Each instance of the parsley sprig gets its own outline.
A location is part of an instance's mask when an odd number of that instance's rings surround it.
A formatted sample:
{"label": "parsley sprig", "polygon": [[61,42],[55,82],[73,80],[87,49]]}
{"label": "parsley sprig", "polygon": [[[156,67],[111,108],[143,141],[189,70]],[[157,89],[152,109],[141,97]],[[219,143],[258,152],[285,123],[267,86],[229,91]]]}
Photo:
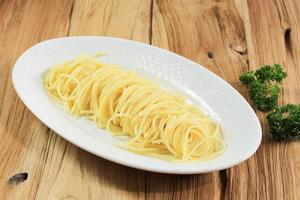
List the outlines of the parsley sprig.
{"label": "parsley sprig", "polygon": [[282,70],[281,65],[277,64],[272,65],[266,65],[255,71],[246,72],[240,75],[240,80],[244,85],[248,87],[249,91],[249,95],[254,104],[259,110],[264,111],[269,111],[275,108],[278,104],[279,95],[280,91],[280,84],[283,79],[287,77],[287,73]]}
{"label": "parsley sprig", "polygon": [[246,72],[240,75],[240,80],[249,90],[249,95],[255,106],[260,110],[264,112],[274,110],[267,115],[267,119],[269,127],[269,132],[271,136],[274,140],[280,141],[284,141],[300,139],[300,105],[289,104],[282,106],[278,106],[278,102],[280,91],[280,82],[287,77],[287,73],[283,71],[282,67],[278,63],[273,65],[266,65],[255,71]]}
{"label": "parsley sprig", "polygon": [[277,107],[274,111],[267,115],[267,118],[269,126],[269,130],[272,137],[274,139],[278,141],[300,139],[300,105],[299,105],[288,104],[281,107]]}

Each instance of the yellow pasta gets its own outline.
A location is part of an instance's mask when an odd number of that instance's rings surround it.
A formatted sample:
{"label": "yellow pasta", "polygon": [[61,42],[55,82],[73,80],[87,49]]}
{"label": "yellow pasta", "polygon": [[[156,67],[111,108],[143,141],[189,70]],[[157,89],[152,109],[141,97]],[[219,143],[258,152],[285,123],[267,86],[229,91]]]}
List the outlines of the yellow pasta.
{"label": "yellow pasta", "polygon": [[56,101],[63,105],[66,111],[73,115],[86,117],[96,123],[98,127],[107,129],[113,134],[117,136],[128,136],[128,140],[124,143],[124,147],[129,150],[137,153],[154,157],[161,159],[175,161],[182,161],[205,160],[212,159],[223,153],[226,148],[220,125],[216,123],[199,109],[192,105],[186,102],[185,98],[175,93],[167,91],[159,87],[157,83],[142,77],[133,72],[127,71],[120,68],[118,66],[101,63],[96,57],[81,56],[72,60],[53,67],[48,71],[44,80],[45,88],[48,94]]}

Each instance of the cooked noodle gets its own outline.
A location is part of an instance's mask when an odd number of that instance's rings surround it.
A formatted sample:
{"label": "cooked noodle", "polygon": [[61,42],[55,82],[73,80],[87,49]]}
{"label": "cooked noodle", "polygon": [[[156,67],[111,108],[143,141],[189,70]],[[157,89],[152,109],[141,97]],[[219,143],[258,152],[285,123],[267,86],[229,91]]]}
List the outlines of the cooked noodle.
{"label": "cooked noodle", "polygon": [[133,72],[126,71],[116,66],[105,64],[100,62],[94,57],[81,56],[75,59],[53,67],[48,72],[45,78],[45,88],[48,94],[64,106],[64,107],[70,114],[78,116],[84,116],[94,122],[101,128],[105,128],[117,136],[122,135],[129,136],[127,141],[123,146],[130,151],[163,159],[188,161],[195,160],[205,160],[214,158],[223,153],[226,147],[223,138],[220,125],[216,123],[199,109],[192,105],[186,102],[185,98],[175,93],[170,92],[160,88],[158,84],[142,77]]}

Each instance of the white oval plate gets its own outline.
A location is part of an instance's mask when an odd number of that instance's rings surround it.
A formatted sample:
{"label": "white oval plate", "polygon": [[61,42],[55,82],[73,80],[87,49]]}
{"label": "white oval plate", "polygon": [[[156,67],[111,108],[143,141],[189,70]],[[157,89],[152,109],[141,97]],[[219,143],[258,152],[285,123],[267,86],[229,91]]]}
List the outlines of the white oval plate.
{"label": "white oval plate", "polygon": [[[106,37],[73,37],[61,38],[45,41],[35,45],[26,51],[17,61],[13,69],[12,79],[15,89],[26,106],[44,123],[58,134],[75,145],[105,159],[127,166],[155,172],[178,174],[190,174],[210,172],[227,168],[237,164],[249,158],[257,149],[261,141],[262,136],[260,123],[251,107],[241,95],[231,86],[219,77],[198,64],[180,56],[165,50],[145,44],[128,40]],[[224,136],[228,147],[225,153],[214,160],[191,163],[177,163],[164,161],[149,157],[136,154],[115,146],[123,141],[119,138],[113,137],[110,133],[98,128],[91,122],[82,118],[76,118],[66,113],[62,107],[48,97],[43,87],[43,75],[53,65],[73,58],[83,53],[92,54],[101,51],[108,55],[101,57],[102,62],[118,64],[124,68],[136,71],[141,74],[158,80],[163,87],[179,91],[195,104],[201,106],[214,118],[221,121],[224,131]],[[208,107],[205,103],[206,101],[210,107]]]}

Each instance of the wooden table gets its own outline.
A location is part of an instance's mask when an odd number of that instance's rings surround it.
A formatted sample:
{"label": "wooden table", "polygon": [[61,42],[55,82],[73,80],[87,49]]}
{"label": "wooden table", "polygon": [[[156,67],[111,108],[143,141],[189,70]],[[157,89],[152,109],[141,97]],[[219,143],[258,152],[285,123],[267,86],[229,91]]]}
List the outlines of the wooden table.
{"label": "wooden table", "polygon": [[[39,121],[24,105],[17,96],[12,86],[11,71],[13,65],[22,52],[36,43],[50,38],[79,35],[107,35],[141,41],[173,51],[203,65],[226,80],[248,99],[245,88],[238,81],[239,74],[250,69],[254,69],[263,64],[281,63],[289,76],[284,82],[281,103],[300,103],[300,0],[215,0],[60,0],[0,0],[0,199],[117,199],[252,199],[300,199],[300,142],[278,143],[271,140],[265,130],[262,144],[256,154],[247,161],[230,169],[206,174],[185,176],[151,173],[122,166],[102,159],[76,147],[58,136]],[[28,172],[28,179],[14,186],[8,186],[7,181],[11,176],[21,172]],[[264,113],[258,112],[264,131],[267,127]]]}

